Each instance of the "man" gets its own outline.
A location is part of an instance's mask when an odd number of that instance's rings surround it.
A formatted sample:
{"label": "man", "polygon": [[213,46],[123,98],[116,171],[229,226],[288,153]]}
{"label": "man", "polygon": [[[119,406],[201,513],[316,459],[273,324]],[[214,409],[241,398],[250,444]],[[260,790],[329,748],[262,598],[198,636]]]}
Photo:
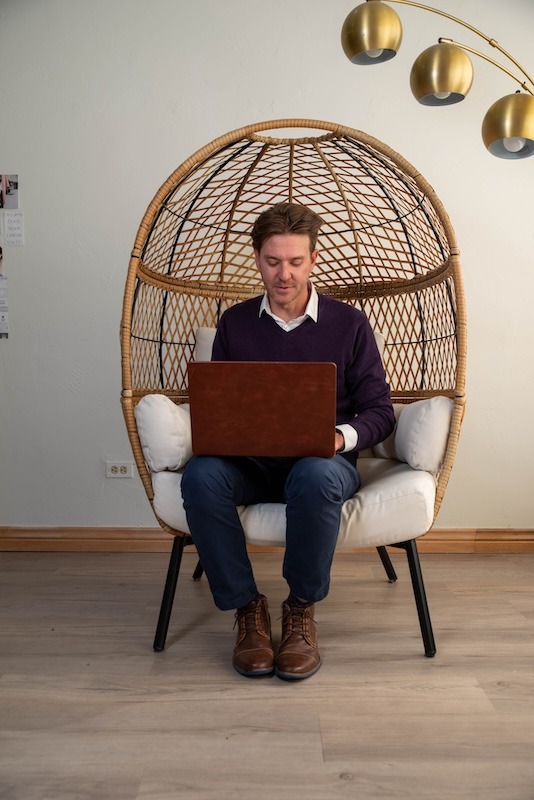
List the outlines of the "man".
{"label": "man", "polygon": [[[274,673],[286,680],[309,678],[321,665],[314,619],[314,604],[328,595],[331,565],[339,529],[342,503],[358,491],[361,482],[356,466],[357,452],[384,440],[393,430],[394,418],[388,385],[372,331],[364,314],[349,305],[317,293],[309,280],[317,260],[316,238],[323,219],[309,209],[293,203],[280,203],[260,214],[251,232],[255,259],[265,287],[265,294],[231,307],[222,315],[213,347],[213,360],[256,361],[323,361],[337,364],[336,454],[331,458],[237,458],[198,456],[189,462],[182,481],[182,491],[189,527],[217,606],[223,610],[236,609],[238,631],[232,664],[239,673],[251,677]],[[263,502],[286,503],[286,544],[283,571],[290,593],[282,608],[282,637],[276,658],[273,649],[267,600],[258,590],[246,549],[245,538],[236,507]],[[266,402],[276,403],[276,398],[266,398]]]}

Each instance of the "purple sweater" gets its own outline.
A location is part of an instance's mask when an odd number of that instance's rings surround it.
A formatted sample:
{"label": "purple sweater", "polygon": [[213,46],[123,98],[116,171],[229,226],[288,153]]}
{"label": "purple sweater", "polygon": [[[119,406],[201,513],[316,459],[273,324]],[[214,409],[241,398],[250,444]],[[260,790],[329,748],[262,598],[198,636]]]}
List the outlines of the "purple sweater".
{"label": "purple sweater", "polygon": [[373,446],[382,441],[392,432],[395,422],[389,388],[373,332],[366,317],[363,313],[341,301],[319,294],[318,321],[307,319],[294,330],[286,332],[266,313],[258,317],[262,297],[256,297],[233,306],[222,315],[214,342],[212,360],[217,361],[300,361],[333,362],[337,365],[337,405],[336,424],[349,423],[358,433],[357,451]]}

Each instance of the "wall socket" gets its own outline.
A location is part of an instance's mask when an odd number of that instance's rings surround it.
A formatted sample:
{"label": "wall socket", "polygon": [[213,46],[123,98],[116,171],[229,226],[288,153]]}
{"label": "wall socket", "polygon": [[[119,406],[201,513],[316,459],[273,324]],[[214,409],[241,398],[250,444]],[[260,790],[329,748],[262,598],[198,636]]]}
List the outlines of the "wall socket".
{"label": "wall socket", "polygon": [[129,461],[105,461],[106,478],[133,478],[133,462]]}

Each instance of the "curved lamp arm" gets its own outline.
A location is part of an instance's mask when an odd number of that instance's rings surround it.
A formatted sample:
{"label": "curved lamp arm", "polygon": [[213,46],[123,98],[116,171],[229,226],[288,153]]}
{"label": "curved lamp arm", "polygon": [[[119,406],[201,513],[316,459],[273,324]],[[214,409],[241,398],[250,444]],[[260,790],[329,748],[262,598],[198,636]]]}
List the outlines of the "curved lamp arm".
{"label": "curved lamp arm", "polygon": [[[438,41],[441,43],[453,44],[465,51],[469,52],[485,60],[500,69],[513,79],[518,82],[521,87],[532,95],[534,95],[533,87],[532,89],[526,81],[522,81],[508,69],[503,65],[481,52],[464,44],[458,42],[452,39],[444,37],[440,37]],[[524,72],[514,59],[511,59],[521,70],[528,77],[527,73]],[[389,2],[400,2],[403,0],[389,0]],[[494,42],[493,46],[499,46],[492,39],[489,43]],[[507,54],[499,47],[500,51]]]}
{"label": "curved lamp arm", "polygon": [[[413,0],[386,0],[388,2],[411,6],[433,13],[450,20],[468,29],[483,39],[513,63],[527,79],[534,89],[534,80],[526,71],[518,61],[496,41],[465,21],[439,9],[416,2]],[[483,54],[464,45],[459,44],[450,39],[443,38],[438,41],[443,42],[450,42],[483,58],[504,71],[515,80],[527,91],[531,94],[534,94],[533,90],[504,67]],[[367,2],[375,2],[378,0],[367,0]]]}

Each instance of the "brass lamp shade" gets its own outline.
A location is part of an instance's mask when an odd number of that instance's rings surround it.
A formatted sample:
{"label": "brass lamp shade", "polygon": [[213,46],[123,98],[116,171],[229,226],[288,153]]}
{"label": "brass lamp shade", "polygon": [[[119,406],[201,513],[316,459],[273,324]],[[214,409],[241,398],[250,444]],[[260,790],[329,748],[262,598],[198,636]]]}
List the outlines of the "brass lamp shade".
{"label": "brass lamp shade", "polygon": [[399,49],[402,39],[402,26],[399,18],[395,11],[378,0],[371,0],[353,9],[346,18],[342,28],[341,39],[343,49],[346,55],[352,63],[363,65],[381,63],[394,57]]}
{"label": "brass lamp shade", "polygon": [[534,154],[534,96],[528,94],[516,93],[504,97],[494,103],[484,117],[482,128],[482,138],[487,149],[495,156],[507,159],[520,159],[528,157]]}
{"label": "brass lamp shade", "polygon": [[467,54],[459,47],[453,44],[441,43],[430,47],[419,55],[413,65],[410,76],[411,90],[415,97],[422,105],[435,106],[447,105],[459,102],[465,98],[471,86],[473,78],[473,66]]}

